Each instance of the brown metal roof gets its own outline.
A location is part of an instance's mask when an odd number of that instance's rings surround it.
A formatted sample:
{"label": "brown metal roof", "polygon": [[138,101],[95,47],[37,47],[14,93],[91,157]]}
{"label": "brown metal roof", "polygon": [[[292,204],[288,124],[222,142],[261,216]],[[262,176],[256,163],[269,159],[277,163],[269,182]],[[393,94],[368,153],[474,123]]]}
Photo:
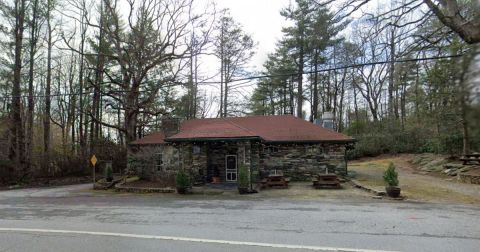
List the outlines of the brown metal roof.
{"label": "brown metal roof", "polygon": [[[319,126],[299,118],[289,115],[282,115],[280,116],[261,116],[239,117],[224,118],[204,119],[197,119],[184,121],[181,125],[179,133],[167,138],[166,141],[186,141],[216,139],[241,138],[252,138],[257,137],[268,142],[313,142],[332,141],[349,142],[355,140],[350,137],[332,130],[323,128]],[[162,134],[156,133],[135,141],[131,144],[156,144],[163,143],[166,138],[161,138]]]}
{"label": "brown metal roof", "polygon": [[157,132],[148,135],[142,138],[136,140],[130,143],[130,144],[139,145],[146,145],[161,144],[165,143],[165,136],[163,132]]}

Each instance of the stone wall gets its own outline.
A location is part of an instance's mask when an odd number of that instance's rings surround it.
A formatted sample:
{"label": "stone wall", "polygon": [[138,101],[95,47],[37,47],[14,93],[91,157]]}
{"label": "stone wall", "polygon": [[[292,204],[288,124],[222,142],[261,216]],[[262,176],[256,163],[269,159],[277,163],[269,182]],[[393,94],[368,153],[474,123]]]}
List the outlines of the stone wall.
{"label": "stone wall", "polygon": [[225,181],[226,174],[225,173],[225,159],[226,155],[237,155],[237,170],[239,169],[241,164],[245,164],[249,168],[251,163],[250,154],[251,147],[250,142],[246,141],[240,141],[236,142],[228,142],[211,144],[207,144],[208,154],[207,168],[208,167],[207,173],[208,179],[217,174],[220,177],[221,181]]}
{"label": "stone wall", "polygon": [[174,146],[179,151],[180,165],[178,168],[183,170],[187,172],[193,178],[194,182],[204,182],[204,178],[207,171],[207,149],[205,145],[201,143],[184,143]]}
{"label": "stone wall", "polygon": [[[173,179],[178,169],[180,162],[180,156],[178,150],[172,146],[166,145],[149,145],[145,146],[135,146],[128,154],[127,170],[132,172],[139,176],[140,178],[149,180],[166,179]],[[162,162],[159,166],[158,155],[160,152],[162,155]]]}
{"label": "stone wall", "polygon": [[478,173],[471,172],[468,172],[464,173],[458,173],[457,178],[458,176],[458,180],[464,183],[473,184],[475,184],[480,185],[480,174]]}
{"label": "stone wall", "polygon": [[[309,180],[313,174],[324,173],[333,173],[342,174],[346,173],[345,150],[345,145],[335,144],[264,144],[257,142],[240,141],[236,142],[194,143],[185,143],[173,145],[139,146],[129,156],[129,168],[142,178],[153,180],[166,177],[173,178],[179,169],[186,170],[196,182],[210,182],[212,176],[219,176],[221,181],[225,181],[225,155],[237,155],[238,168],[244,163],[251,171],[253,182],[258,181],[261,177],[274,170],[280,170],[293,180]],[[163,167],[157,167],[156,153],[162,153]]]}
{"label": "stone wall", "polygon": [[345,174],[346,170],[345,151],[345,145],[339,144],[330,144],[325,143],[321,144],[263,144],[258,146],[259,158],[259,169],[260,175],[276,170],[281,170],[287,176],[291,177],[292,180],[306,180],[310,179],[312,175],[320,173],[330,173]]}

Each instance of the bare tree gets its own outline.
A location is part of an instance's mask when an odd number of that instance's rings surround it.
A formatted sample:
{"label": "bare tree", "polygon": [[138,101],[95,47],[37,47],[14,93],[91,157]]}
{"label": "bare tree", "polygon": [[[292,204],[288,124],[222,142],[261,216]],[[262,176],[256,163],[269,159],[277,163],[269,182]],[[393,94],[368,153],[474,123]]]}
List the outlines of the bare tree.
{"label": "bare tree", "polygon": [[39,0],[34,0],[33,2],[31,18],[30,22],[30,30],[29,53],[29,68],[28,91],[28,110],[26,118],[26,156],[27,170],[29,171],[32,164],[33,140],[34,114],[35,105],[34,100],[34,75],[35,57],[37,52],[39,33],[40,20],[39,19]]}
{"label": "bare tree", "polygon": [[24,163],[25,159],[24,144],[24,132],[22,115],[21,92],[21,85],[22,77],[21,79],[22,65],[22,48],[23,44],[26,1],[24,0],[15,0],[14,12],[15,16],[14,37],[14,57],[12,95],[12,119],[10,127],[11,133],[11,145],[9,158],[14,162],[16,167],[23,177],[25,174],[25,168]]}
{"label": "bare tree", "polygon": [[52,11],[54,7],[54,3],[52,0],[48,0],[47,3],[46,19],[47,23],[47,71],[45,93],[45,110],[43,126],[44,125],[43,143],[44,159],[42,163],[43,170],[49,170],[50,166],[50,149],[51,145],[50,141],[51,137],[50,123],[51,119],[51,102],[52,62],[52,53],[53,41],[52,36],[53,32],[52,21]]}
{"label": "bare tree", "polygon": [[[425,11],[420,12],[417,18],[412,20],[407,20],[411,24],[419,24],[425,22],[430,16],[434,15],[446,26],[461,37],[466,43],[473,44],[480,42],[480,4],[478,1],[442,0],[414,0],[410,1],[400,1],[400,5],[379,15],[388,18],[392,15],[391,13],[401,9],[401,14],[393,14],[394,15],[398,17],[404,17],[412,12],[421,10],[424,5],[428,6],[429,11],[423,12]],[[341,5],[340,9],[337,14],[341,17],[347,17],[349,16],[371,2],[370,0],[345,0]],[[335,1],[326,1],[317,4],[321,6],[330,4]]]}
{"label": "bare tree", "polygon": [[[114,86],[111,90],[101,93],[119,103],[119,107],[124,111],[124,120],[123,127],[102,121],[100,123],[108,127],[114,128],[124,133],[127,143],[136,139],[139,116],[144,114],[155,115],[163,111],[152,111],[148,105],[152,103],[163,85],[171,85],[180,70],[185,66],[183,59],[187,58],[191,50],[189,39],[189,27],[192,19],[201,19],[203,16],[197,15],[192,17],[188,15],[192,7],[192,0],[169,0],[165,1],[147,0],[138,1],[127,0],[128,8],[128,18],[124,21],[120,19],[118,0],[104,0],[105,26],[92,25],[100,28],[107,43],[112,46],[104,54],[105,60],[110,61],[119,67],[115,69],[104,69],[104,74],[108,80],[106,84]],[[93,120],[99,121],[96,117],[91,115]]]}
{"label": "bare tree", "polygon": [[[356,69],[361,78],[361,82],[355,82],[356,86],[360,93],[367,102],[374,121],[378,121],[380,117],[379,112],[379,106],[381,101],[381,97],[384,87],[386,77],[387,64],[375,65],[370,65],[366,64]],[[356,32],[354,36],[359,39],[357,44],[360,45],[358,54],[360,55],[359,59],[359,63],[365,63],[385,60],[386,54],[383,47],[381,38],[377,36],[379,27],[378,22],[367,21],[367,27],[357,27]]]}
{"label": "bare tree", "polygon": [[218,27],[219,33],[215,42],[215,54],[220,60],[221,65],[220,69],[221,83],[220,116],[223,117],[228,117],[229,94],[230,88],[229,84],[235,76],[245,75],[245,67],[254,54],[253,49],[256,46],[251,37],[243,32],[241,26],[230,17],[228,15],[224,9],[224,15],[220,18]]}
{"label": "bare tree", "polygon": [[467,11],[462,9],[459,5],[465,5],[456,0],[437,0],[436,2],[431,0],[424,0],[424,1],[430,9],[439,19],[442,23],[450,28],[462,38],[466,42],[470,44],[479,43],[480,41],[480,3],[477,1],[470,1]]}

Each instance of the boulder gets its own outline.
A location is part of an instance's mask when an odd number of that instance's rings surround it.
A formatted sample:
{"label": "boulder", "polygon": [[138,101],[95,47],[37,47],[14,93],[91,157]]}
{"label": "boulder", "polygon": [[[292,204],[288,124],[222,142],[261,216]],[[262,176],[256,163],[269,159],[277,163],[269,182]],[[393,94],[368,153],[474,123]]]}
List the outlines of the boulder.
{"label": "boulder", "polygon": [[465,167],[461,164],[453,163],[446,163],[448,164],[444,164],[443,167],[445,169],[459,169]]}

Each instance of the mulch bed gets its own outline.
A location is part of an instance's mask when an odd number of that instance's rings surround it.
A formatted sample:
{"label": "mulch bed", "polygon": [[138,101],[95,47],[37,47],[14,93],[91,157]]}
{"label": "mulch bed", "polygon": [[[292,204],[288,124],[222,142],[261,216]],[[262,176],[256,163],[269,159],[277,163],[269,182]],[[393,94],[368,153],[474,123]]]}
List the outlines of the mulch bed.
{"label": "mulch bed", "polygon": [[136,180],[138,181],[134,181],[123,184],[123,186],[127,187],[144,188],[158,188],[171,187],[175,187],[175,185],[174,184],[162,181],[152,181],[140,180]]}
{"label": "mulch bed", "polygon": [[173,193],[176,191],[174,186],[171,186],[172,183],[167,183],[160,181],[156,181],[136,180],[138,181],[134,181],[126,183],[121,183],[116,185],[115,187],[115,191],[119,192],[142,193]]}

